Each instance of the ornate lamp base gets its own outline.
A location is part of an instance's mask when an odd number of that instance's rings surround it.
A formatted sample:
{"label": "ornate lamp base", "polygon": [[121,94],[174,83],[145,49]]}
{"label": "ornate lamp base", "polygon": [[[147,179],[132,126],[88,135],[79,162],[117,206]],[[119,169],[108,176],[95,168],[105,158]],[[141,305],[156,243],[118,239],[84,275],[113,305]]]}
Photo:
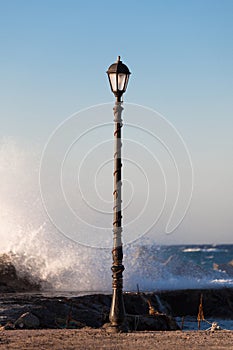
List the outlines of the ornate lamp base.
{"label": "ornate lamp base", "polygon": [[113,325],[110,323],[106,323],[108,324],[105,324],[103,328],[107,331],[105,332],[112,333],[128,333],[129,330],[126,324],[123,324],[119,326],[120,325]]}

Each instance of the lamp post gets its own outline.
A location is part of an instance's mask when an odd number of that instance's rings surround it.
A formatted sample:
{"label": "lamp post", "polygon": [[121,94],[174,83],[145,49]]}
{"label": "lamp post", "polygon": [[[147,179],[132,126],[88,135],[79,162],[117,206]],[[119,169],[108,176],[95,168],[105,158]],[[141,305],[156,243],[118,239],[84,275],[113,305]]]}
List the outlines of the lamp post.
{"label": "lamp post", "polygon": [[112,286],[113,292],[112,297],[112,301],[109,318],[111,324],[110,329],[115,332],[121,331],[120,330],[124,320],[125,313],[122,289],[123,289],[123,273],[124,269],[123,262],[122,235],[122,222],[121,205],[122,201],[121,190],[122,186],[121,177],[121,169],[122,165],[121,160],[121,136],[122,120],[121,115],[123,110],[122,103],[122,96],[126,90],[129,78],[130,72],[127,66],[120,61],[120,56],[118,56],[118,60],[109,67],[107,72],[112,92],[113,92],[116,98],[115,105],[113,109],[114,113],[114,170],[113,174],[114,180],[114,188],[113,195],[114,199],[113,216],[113,245],[112,256],[113,260],[112,271]]}

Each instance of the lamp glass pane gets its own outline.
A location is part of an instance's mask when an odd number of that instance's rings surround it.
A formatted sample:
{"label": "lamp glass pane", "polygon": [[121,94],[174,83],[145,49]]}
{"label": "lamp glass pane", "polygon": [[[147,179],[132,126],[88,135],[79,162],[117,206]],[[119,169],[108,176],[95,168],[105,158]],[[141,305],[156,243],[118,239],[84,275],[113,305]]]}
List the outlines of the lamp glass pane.
{"label": "lamp glass pane", "polygon": [[126,78],[125,82],[124,91],[126,91],[129,79],[129,75],[127,75]]}
{"label": "lamp glass pane", "polygon": [[117,92],[117,88],[116,77],[116,73],[111,73],[110,72],[109,77],[111,83],[111,87],[114,92]]}
{"label": "lamp glass pane", "polygon": [[119,91],[123,91],[125,83],[126,75],[127,74],[119,73],[118,76],[118,89]]}

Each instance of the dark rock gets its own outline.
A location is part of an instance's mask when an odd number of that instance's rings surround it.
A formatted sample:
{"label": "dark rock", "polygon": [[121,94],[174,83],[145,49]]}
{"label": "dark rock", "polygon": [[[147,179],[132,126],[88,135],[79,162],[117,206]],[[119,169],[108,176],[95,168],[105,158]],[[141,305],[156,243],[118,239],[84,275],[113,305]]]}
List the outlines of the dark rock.
{"label": "dark rock", "polygon": [[150,309],[159,312],[157,313],[162,313],[171,314],[171,309],[167,302],[165,301],[161,302],[161,301],[157,294],[153,293],[146,293],[148,294],[140,293],[128,293],[124,295],[124,300],[126,312],[129,314],[136,314],[140,315],[144,314],[150,314]]}
{"label": "dark rock", "polygon": [[58,326],[56,320],[56,314],[57,313],[53,312],[46,307],[42,305],[38,305],[34,306],[34,305],[30,307],[32,313],[39,319],[41,328],[58,328]]}
{"label": "dark rock", "polygon": [[20,316],[16,321],[14,325],[15,325],[15,328],[28,329],[35,329],[39,328],[40,324],[40,322],[38,318],[33,314],[29,312],[27,312]]}
{"label": "dark rock", "polygon": [[167,331],[173,331],[178,330],[180,329],[175,320],[171,317],[164,314],[159,314],[151,316],[147,315],[131,316],[133,315],[127,316],[127,319],[128,329],[132,331],[162,331],[160,330]]}
{"label": "dark rock", "polygon": [[188,315],[193,316],[197,316],[199,307],[200,299],[201,295],[203,295],[203,309],[205,317],[214,317],[226,319],[233,319],[233,289],[227,288],[222,289],[218,289],[206,290],[201,289],[193,290],[183,290],[162,292],[158,293],[159,296],[162,302],[166,302],[170,305],[173,316],[183,316]]}
{"label": "dark rock", "polygon": [[72,303],[72,317],[82,323],[85,323],[87,326],[97,328],[101,327],[104,323],[108,321],[108,317],[111,303],[111,297],[108,295],[98,294],[96,295],[90,295],[84,296],[77,298],[73,298],[69,301]]}
{"label": "dark rock", "polygon": [[35,280],[28,274],[20,275],[16,269],[15,265],[14,264],[14,255],[10,254],[9,255],[5,254],[1,254],[3,255],[0,255],[0,292],[3,293],[25,292],[38,291],[41,289],[40,282]]}

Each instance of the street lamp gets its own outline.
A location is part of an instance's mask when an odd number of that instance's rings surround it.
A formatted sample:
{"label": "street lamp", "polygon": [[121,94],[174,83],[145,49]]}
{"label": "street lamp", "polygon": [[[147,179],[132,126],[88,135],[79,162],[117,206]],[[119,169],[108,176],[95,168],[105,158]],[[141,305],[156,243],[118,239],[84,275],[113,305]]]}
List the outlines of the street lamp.
{"label": "street lamp", "polygon": [[113,288],[112,302],[109,317],[111,325],[109,329],[116,332],[121,331],[121,325],[124,323],[125,311],[122,291],[123,287],[123,275],[124,267],[122,262],[123,258],[122,239],[122,225],[121,204],[122,202],[121,197],[121,190],[122,186],[121,177],[121,169],[122,165],[121,160],[121,134],[122,122],[121,115],[123,110],[121,97],[126,90],[129,78],[130,72],[127,66],[120,61],[120,56],[118,56],[118,61],[109,67],[107,72],[112,92],[113,92],[116,98],[115,105],[113,109],[114,113],[114,121],[115,125],[114,130],[114,170],[113,174],[114,180],[114,188],[113,195],[114,199],[113,216],[113,245],[112,256],[113,260],[112,271],[112,290]]}

